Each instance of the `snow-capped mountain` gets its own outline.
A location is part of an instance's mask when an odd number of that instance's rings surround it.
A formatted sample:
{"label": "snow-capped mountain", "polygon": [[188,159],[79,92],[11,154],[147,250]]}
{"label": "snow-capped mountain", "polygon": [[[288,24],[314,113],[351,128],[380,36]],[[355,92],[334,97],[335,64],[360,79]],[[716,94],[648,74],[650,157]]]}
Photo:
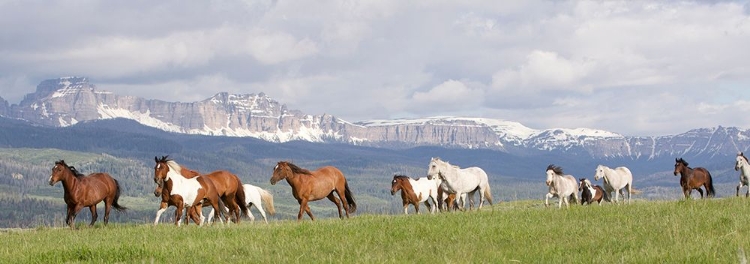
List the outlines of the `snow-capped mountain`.
{"label": "snow-capped mountain", "polygon": [[10,105],[0,98],[0,115],[23,119],[35,123],[50,126],[69,126],[84,121],[117,118],[127,118],[148,126],[179,133],[258,138],[273,142],[300,140],[315,142],[335,142],[370,146],[399,148],[428,145],[461,148],[489,148],[523,155],[533,153],[562,151],[571,154],[603,158],[651,159],[662,156],[729,155],[746,150],[750,144],[750,131],[723,127],[691,130],[684,134],[658,137],[628,137],[612,132],[587,128],[565,129],[532,129],[517,122],[482,118],[438,117],[415,119],[376,120],[351,123],[327,114],[309,115],[297,110],[293,110],[263,94],[236,94],[220,93],[199,102],[171,102],[118,95],[98,89],[84,77],[67,77],[44,81],[38,85],[35,93],[27,94],[19,105]]}

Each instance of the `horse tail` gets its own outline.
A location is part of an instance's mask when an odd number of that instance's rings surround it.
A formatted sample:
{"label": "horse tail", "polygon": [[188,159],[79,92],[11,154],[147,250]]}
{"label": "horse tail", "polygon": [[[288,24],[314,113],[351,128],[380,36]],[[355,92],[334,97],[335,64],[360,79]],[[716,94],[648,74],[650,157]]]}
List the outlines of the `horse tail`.
{"label": "horse tail", "polygon": [[485,198],[489,203],[491,206],[493,203],[492,195],[491,193],[489,184],[487,184],[487,185],[484,189],[484,194]]}
{"label": "horse tail", "polygon": [[243,185],[239,179],[235,174],[235,178],[237,183],[237,189],[235,193],[235,201],[238,205],[240,209],[240,212],[242,212],[242,215],[250,217],[249,216],[249,210],[247,206],[246,196]]}
{"label": "horse tail", "polygon": [[275,213],[274,203],[273,199],[273,195],[269,192],[261,188],[257,187],[258,190],[261,196],[261,201],[265,209],[270,215],[274,215]]}
{"label": "horse tail", "polygon": [[115,209],[119,211],[123,211],[127,210],[127,207],[126,207],[119,205],[118,201],[121,194],[121,189],[119,183],[116,179],[113,178],[113,180],[115,184],[115,194],[112,205]]}
{"label": "horse tail", "polygon": [[710,197],[714,197],[715,195],[715,190],[712,181],[712,177],[709,171],[707,170],[706,169],[706,173],[708,177],[707,182],[707,196]]}
{"label": "horse tail", "polygon": [[354,198],[350,188],[348,185],[348,181],[345,180],[345,197],[347,201],[349,209],[349,213],[353,213],[356,212],[357,206]]}

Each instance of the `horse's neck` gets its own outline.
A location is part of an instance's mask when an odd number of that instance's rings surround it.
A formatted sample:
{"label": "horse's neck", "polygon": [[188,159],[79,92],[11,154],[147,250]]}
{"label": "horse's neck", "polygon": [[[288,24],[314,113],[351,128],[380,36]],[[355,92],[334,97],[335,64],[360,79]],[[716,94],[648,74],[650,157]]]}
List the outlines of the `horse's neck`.
{"label": "horse's neck", "polygon": [[73,173],[72,171],[68,173],[64,173],[62,178],[61,181],[63,186],[65,190],[73,190],[77,187],[79,180]]}
{"label": "horse's neck", "polygon": [[745,161],[741,167],[741,171],[742,175],[743,175],[747,178],[748,177],[750,177],[750,164],[749,164],[746,162]]}

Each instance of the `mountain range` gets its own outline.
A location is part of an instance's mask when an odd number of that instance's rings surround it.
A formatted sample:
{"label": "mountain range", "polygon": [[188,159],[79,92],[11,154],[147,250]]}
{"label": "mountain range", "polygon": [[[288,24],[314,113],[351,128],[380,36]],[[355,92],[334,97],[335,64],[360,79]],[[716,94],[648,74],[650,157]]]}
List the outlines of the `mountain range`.
{"label": "mountain range", "polygon": [[65,127],[87,121],[120,118],[130,119],[147,126],[170,132],[204,135],[256,138],[275,143],[298,141],[347,144],[395,149],[422,146],[435,146],[455,148],[499,150],[513,155],[525,156],[548,153],[562,153],[596,159],[615,159],[648,160],[667,157],[727,157],[750,147],[750,130],[731,127],[697,128],[681,134],[649,137],[625,136],[614,132],[584,128],[569,129],[565,128],[533,129],[512,121],[482,118],[460,117],[433,117],[416,119],[375,120],[356,122],[349,122],[328,114],[307,114],[298,110],[293,110],[264,94],[239,94],[219,93],[202,101],[192,102],[170,102],[116,94],[98,88],[85,77],[65,77],[42,81],[33,93],[27,94],[19,104],[10,104],[0,97],[0,115],[44,126]]}

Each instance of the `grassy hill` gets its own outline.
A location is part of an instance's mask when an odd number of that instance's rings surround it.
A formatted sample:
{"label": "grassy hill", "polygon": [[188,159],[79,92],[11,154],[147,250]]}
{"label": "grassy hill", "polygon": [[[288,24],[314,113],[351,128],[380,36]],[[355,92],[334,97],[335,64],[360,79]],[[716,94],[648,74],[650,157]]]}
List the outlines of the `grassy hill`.
{"label": "grassy hill", "polygon": [[165,224],[156,227],[144,224],[114,224],[94,227],[80,226],[78,230],[63,228],[40,228],[29,230],[11,230],[0,233],[0,259],[7,263],[118,262],[139,263],[234,262],[286,263],[290,262],[337,263],[456,263],[594,263],[733,263],[745,261],[750,250],[749,200],[744,198],[725,198],[709,200],[636,202],[628,205],[574,206],[567,210],[541,207],[537,201],[523,201],[505,202],[480,211],[415,215],[392,215],[360,214],[348,220],[328,219],[314,222],[278,221],[268,225],[243,223],[239,225],[197,227],[193,225],[180,228]]}

